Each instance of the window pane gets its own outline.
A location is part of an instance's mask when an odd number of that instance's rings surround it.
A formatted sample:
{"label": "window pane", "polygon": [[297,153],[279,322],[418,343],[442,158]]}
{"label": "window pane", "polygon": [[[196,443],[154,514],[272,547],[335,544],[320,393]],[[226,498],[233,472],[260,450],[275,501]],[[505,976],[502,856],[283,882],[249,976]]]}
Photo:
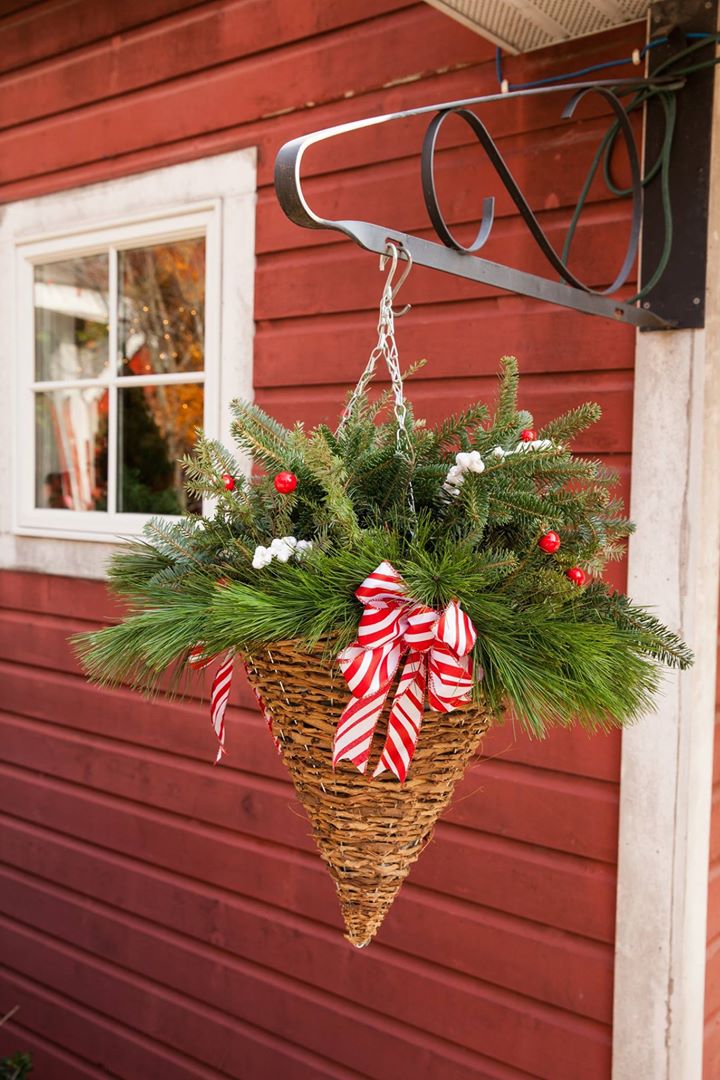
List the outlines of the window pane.
{"label": "window pane", "polygon": [[195,430],[203,421],[203,386],[198,384],[167,384],[156,386],[125,387],[118,390],[119,419],[118,488],[118,510],[124,512],[163,514],[179,514],[186,510],[201,513],[201,503],[186,496],[183,490],[183,471],[178,459],[193,448],[195,441]]}
{"label": "window pane", "polygon": [[65,380],[96,377],[106,368],[108,361],[108,255],[104,254],[76,258],[34,266],[35,339],[35,376],[37,380]]}
{"label": "window pane", "polygon": [[140,375],[203,370],[204,365],[205,239],[200,238],[128,250],[119,252],[119,333],[118,342],[119,372],[123,375]]}
{"label": "window pane", "polygon": [[108,393],[100,387],[45,392],[36,394],[36,459],[35,470],[36,506],[42,508],[61,508],[82,511],[105,510],[107,491],[107,437]]}

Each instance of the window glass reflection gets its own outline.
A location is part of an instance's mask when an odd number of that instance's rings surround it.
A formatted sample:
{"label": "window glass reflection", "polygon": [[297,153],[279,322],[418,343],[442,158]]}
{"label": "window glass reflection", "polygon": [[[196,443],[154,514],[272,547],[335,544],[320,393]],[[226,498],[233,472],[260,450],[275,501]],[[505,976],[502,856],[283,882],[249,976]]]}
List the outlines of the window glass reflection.
{"label": "window glass reflection", "polygon": [[119,251],[119,334],[118,341],[119,373],[123,375],[142,375],[203,370],[204,360],[205,267],[205,240],[201,237],[177,242]]}
{"label": "window glass reflection", "polygon": [[66,380],[98,377],[108,364],[108,254],[98,254],[34,266],[35,340],[35,376],[37,380]]}
{"label": "window glass reflection", "polygon": [[118,510],[124,512],[164,514],[178,514],[186,511],[202,513],[201,501],[190,497],[183,490],[183,471],[178,459],[191,451],[195,443],[197,427],[202,426],[204,394],[202,384],[162,384],[153,386],[124,387],[118,390],[119,415],[118,496]]}
{"label": "window glass reflection", "polygon": [[100,387],[55,390],[36,394],[36,435],[35,502],[38,508],[98,511],[107,509],[107,442],[108,392]]}

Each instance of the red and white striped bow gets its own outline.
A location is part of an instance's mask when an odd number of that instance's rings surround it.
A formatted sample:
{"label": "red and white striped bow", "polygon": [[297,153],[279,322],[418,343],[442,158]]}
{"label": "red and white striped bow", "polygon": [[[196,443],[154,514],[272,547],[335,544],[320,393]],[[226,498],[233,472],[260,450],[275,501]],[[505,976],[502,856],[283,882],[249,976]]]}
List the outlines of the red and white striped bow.
{"label": "red and white striped bow", "polygon": [[401,659],[407,653],[389,717],[387,735],[381,757],[373,776],[389,769],[404,782],[414,752],[422,719],[426,692],[429,708],[441,712],[450,712],[471,699],[473,681],[471,652],[476,640],[475,626],[454,600],[440,613],[406,597],[404,580],[390,563],[384,561],[358,588],[355,595],[366,607],[359,624],[357,641],[339,654],[338,661],[353,696],[339,719],[333,746],[333,764],[348,758],[362,773],[366,770],[374,731]]}
{"label": "red and white striped bow", "polygon": [[[231,649],[224,656],[215,674],[212,684],[210,706],[212,725],[218,740],[218,749],[214,764],[219,764],[225,752],[225,728],[224,719],[230,694],[235,656],[235,650]],[[198,644],[192,649],[188,657],[188,663],[195,670],[203,670],[217,658],[215,655],[206,656],[202,645]],[[274,736],[272,716],[258,690],[251,684],[263,717],[274,740],[276,748],[280,753],[280,740]]]}

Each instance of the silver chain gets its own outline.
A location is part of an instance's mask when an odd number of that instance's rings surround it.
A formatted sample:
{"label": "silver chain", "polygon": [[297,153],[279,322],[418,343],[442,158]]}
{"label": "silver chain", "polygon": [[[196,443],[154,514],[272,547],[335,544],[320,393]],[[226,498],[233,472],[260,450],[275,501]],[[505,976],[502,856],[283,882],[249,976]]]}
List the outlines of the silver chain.
{"label": "silver chain", "polygon": [[[386,281],[380,301],[378,325],[378,340],[370,355],[366,366],[343,412],[337,431],[341,432],[373,377],[380,357],[384,360],[390,377],[394,403],[393,409],[396,422],[396,447],[398,455],[408,461],[412,460],[412,442],[409,434],[403,383],[394,331],[394,320],[392,278],[392,273]],[[412,483],[408,483],[408,506],[413,518],[416,511]]]}

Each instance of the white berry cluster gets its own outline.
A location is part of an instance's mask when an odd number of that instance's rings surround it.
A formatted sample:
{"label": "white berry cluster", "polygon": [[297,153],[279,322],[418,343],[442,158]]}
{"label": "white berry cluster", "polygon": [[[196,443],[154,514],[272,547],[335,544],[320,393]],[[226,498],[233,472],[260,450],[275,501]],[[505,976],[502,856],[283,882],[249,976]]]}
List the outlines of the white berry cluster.
{"label": "white berry cluster", "polygon": [[[446,495],[457,496],[463,483],[467,472],[482,473],[486,468],[479,451],[474,451],[456,453],[456,464],[450,467],[443,485],[443,490]],[[529,441],[520,441],[514,449],[506,450],[499,445],[494,447],[489,453],[496,459],[502,459],[517,453],[522,453],[533,450],[544,450],[553,447],[553,442],[548,439],[538,439]]]}
{"label": "white berry cluster", "polygon": [[443,490],[447,495],[457,496],[465,478],[466,472],[482,473],[486,467],[478,451],[460,452],[455,457],[456,464],[450,468],[443,484]]}
{"label": "white berry cluster", "polygon": [[550,449],[553,445],[552,440],[546,439],[538,439],[540,440],[524,441],[519,442],[513,450],[505,450],[502,446],[497,446],[492,449],[491,454],[497,458],[503,458],[516,453],[521,453],[533,450],[539,450]]}
{"label": "white berry cluster", "polygon": [[273,539],[269,547],[260,545],[256,547],[251,565],[257,569],[265,568],[275,559],[285,564],[292,556],[301,557],[312,547],[312,541],[298,540],[293,536]]}

